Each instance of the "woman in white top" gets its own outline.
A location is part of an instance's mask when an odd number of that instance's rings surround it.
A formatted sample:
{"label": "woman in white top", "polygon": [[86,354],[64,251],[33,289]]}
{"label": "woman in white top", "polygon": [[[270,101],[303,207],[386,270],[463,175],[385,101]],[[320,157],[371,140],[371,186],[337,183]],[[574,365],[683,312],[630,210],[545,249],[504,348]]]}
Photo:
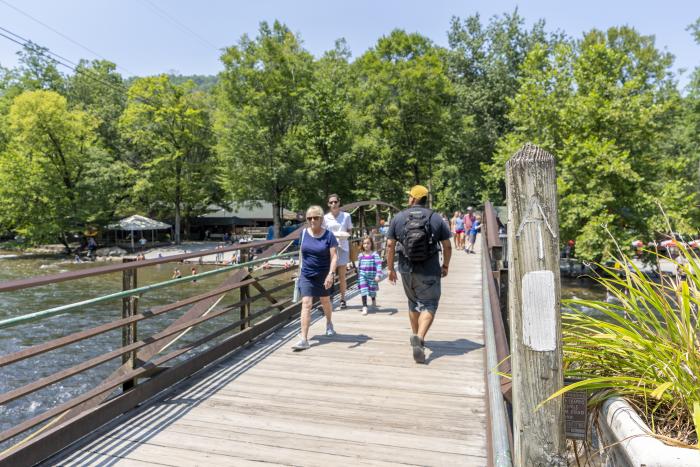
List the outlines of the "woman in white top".
{"label": "woman in white top", "polygon": [[324,227],[333,233],[338,241],[337,256],[337,274],[341,296],[340,301],[340,309],[344,309],[347,307],[346,300],[346,291],[347,287],[346,280],[346,267],[350,260],[350,254],[349,239],[352,228],[353,228],[350,214],[340,210],[340,197],[336,194],[331,194],[328,198],[328,205],[330,210],[324,217]]}

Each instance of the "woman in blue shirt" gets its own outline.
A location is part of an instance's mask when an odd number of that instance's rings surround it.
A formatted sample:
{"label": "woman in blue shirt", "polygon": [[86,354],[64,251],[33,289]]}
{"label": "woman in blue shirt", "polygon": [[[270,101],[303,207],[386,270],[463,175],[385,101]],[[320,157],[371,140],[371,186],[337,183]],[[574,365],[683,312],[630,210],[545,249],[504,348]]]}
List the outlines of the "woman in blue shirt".
{"label": "woman in blue shirt", "polygon": [[338,242],[333,234],[329,230],[322,228],[324,212],[320,206],[310,206],[306,213],[308,227],[302,231],[300,244],[301,252],[301,262],[298,282],[299,294],[302,298],[301,315],[301,340],[291,348],[295,350],[304,350],[309,348],[308,335],[311,319],[311,310],[314,298],[319,297],[326,319],[326,336],[336,335],[332,323],[332,310],[330,298],[330,293],[334,280],[337,261],[337,250]]}

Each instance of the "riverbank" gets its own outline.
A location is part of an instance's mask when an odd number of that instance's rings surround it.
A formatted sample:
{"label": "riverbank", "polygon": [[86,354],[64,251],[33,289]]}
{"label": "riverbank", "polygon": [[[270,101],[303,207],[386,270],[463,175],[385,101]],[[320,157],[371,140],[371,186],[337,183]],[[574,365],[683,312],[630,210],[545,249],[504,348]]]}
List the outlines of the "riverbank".
{"label": "riverbank", "polygon": [[208,264],[227,264],[235,260],[237,255],[236,251],[218,252],[215,249],[221,242],[184,242],[179,245],[169,245],[147,248],[131,253],[116,246],[96,249],[96,256],[94,260],[89,259],[83,254],[78,262],[75,255],[66,255],[64,246],[59,244],[27,248],[21,249],[12,245],[0,243],[0,258],[44,258],[64,262],[82,263],[99,262],[120,262],[125,258],[135,259],[138,255],[143,255],[145,259],[154,259],[201,251],[211,250],[212,253],[199,258],[185,259],[185,263]]}

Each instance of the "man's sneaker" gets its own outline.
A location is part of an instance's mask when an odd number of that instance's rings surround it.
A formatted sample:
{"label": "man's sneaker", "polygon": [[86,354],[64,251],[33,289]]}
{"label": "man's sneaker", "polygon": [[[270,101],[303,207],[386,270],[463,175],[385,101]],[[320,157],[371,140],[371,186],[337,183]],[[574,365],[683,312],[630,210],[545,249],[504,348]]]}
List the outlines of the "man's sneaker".
{"label": "man's sneaker", "polygon": [[367,315],[368,313],[368,308],[367,306],[363,306],[362,309],[362,313],[360,314],[364,315]]}
{"label": "man's sneaker", "polygon": [[339,309],[345,309],[347,308],[347,304],[345,300],[343,299],[340,300]]}
{"label": "man's sneaker", "polygon": [[336,333],[333,327],[333,325],[332,323],[328,323],[326,327],[326,336],[332,336],[336,335]]}
{"label": "man's sneaker", "polygon": [[410,338],[410,343],[412,347],[413,356],[415,363],[425,363],[425,354],[423,344],[419,336],[414,334]]}
{"label": "man's sneaker", "polygon": [[306,349],[310,348],[310,344],[309,344],[308,340],[300,339],[300,341],[292,347],[293,350],[298,351],[306,350]]}

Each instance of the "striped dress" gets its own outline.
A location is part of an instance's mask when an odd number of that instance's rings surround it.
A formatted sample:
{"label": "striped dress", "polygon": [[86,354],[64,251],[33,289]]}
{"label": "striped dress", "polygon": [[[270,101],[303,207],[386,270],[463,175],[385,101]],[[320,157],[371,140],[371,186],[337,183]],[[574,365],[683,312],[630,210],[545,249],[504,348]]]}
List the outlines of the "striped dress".
{"label": "striped dress", "polygon": [[360,295],[365,296],[375,297],[378,289],[377,279],[377,275],[380,275],[382,270],[382,260],[380,256],[377,252],[368,253],[360,252],[358,256],[358,279]]}

